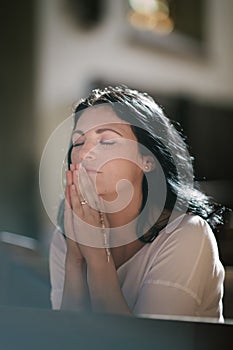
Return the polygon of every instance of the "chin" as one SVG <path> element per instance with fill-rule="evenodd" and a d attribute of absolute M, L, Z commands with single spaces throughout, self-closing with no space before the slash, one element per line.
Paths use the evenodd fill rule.
<path fill-rule="evenodd" d="M 97 195 L 106 201 L 111 202 L 117 199 L 118 198 L 118 194 L 116 193 L 101 193 Z"/>

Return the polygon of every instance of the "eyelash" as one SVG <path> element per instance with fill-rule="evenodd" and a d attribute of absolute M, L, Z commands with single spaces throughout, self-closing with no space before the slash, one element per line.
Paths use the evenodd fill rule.
<path fill-rule="evenodd" d="M 106 141 L 100 141 L 100 145 L 101 144 L 104 146 L 110 146 L 116 143 L 115 141 L 110 141 L 112 142 Z M 85 143 L 83 142 L 81 143 L 73 144 L 73 147 L 78 147 L 83 145 Z"/>

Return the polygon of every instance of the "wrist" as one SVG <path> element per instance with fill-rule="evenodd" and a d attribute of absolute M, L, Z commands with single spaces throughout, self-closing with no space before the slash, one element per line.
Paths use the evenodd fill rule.
<path fill-rule="evenodd" d="M 107 253 L 105 249 L 102 249 L 102 253 L 97 256 L 93 256 L 89 257 L 90 258 L 86 260 L 87 267 L 89 271 L 105 271 L 110 268 L 110 269 L 114 268 L 115 270 L 115 264 L 113 259 L 112 256 Z"/>
<path fill-rule="evenodd" d="M 80 251 L 78 243 L 75 242 L 70 239 L 67 239 L 67 246 L 66 259 L 67 259 L 74 262 L 73 263 L 81 264 L 85 262 L 85 260 L 83 256 Z"/>
<path fill-rule="evenodd" d="M 67 251 L 66 256 L 66 262 L 69 264 L 77 266 L 82 266 L 86 265 L 86 263 L 85 259 L 81 256 L 74 254 L 71 252 Z"/>

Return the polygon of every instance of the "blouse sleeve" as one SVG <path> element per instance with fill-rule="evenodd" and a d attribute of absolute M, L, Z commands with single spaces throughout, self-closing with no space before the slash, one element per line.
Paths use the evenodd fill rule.
<path fill-rule="evenodd" d="M 50 276 L 51 290 L 50 297 L 53 310 L 54 309 L 60 309 L 62 299 L 64 283 L 65 271 L 66 248 L 66 244 L 64 236 L 58 231 L 55 231 L 52 238 L 50 247 L 49 260 Z"/>
<path fill-rule="evenodd" d="M 217 245 L 212 231 L 208 224 L 203 220 L 198 222 L 198 224 L 186 225 L 178 230 L 169 237 L 161 248 L 144 280 L 142 287 L 140 290 L 134 310 L 135 314 L 179 315 L 186 316 L 200 316 L 222 318 L 222 299 L 223 290 L 224 270 L 219 259 Z"/>

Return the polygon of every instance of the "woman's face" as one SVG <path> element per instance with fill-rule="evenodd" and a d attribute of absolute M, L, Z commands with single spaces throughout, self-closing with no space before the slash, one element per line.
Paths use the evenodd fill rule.
<path fill-rule="evenodd" d="M 82 165 L 86 170 L 89 176 L 95 185 L 97 194 L 107 201 L 114 201 L 120 193 L 124 194 L 127 190 L 142 191 L 143 165 L 143 156 L 139 153 L 137 140 L 129 124 L 118 117 L 110 106 L 103 105 L 91 107 L 84 110 L 79 118 L 72 136 L 73 149 L 71 155 L 72 163 Z"/>

